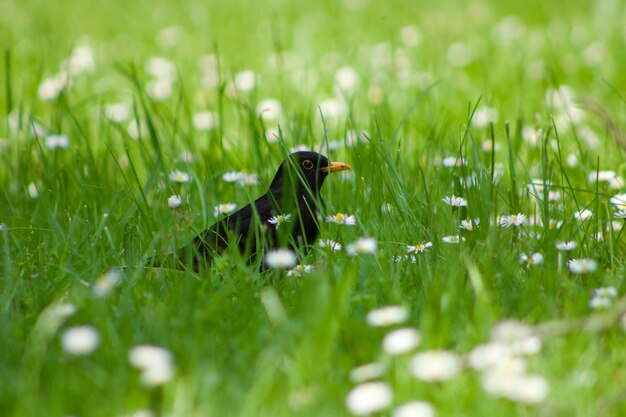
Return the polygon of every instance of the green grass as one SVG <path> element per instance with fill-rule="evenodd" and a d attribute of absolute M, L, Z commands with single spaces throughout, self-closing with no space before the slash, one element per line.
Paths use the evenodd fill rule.
<path fill-rule="evenodd" d="M 421 2 L 395 1 L 251 2 L 51 2 L 10 0 L 0 3 L 0 44 L 3 50 L 0 94 L 0 304 L 0 416 L 124 416 L 145 408 L 166 416 L 350 415 L 344 400 L 354 385 L 349 376 L 354 367 L 377 360 L 387 365 L 381 379 L 394 389 L 394 401 L 379 415 L 391 415 L 394 406 L 413 400 L 430 401 L 439 416 L 612 416 L 626 414 L 624 330 L 615 322 L 591 332 L 576 331 L 575 319 L 602 314 L 588 307 L 594 289 L 607 285 L 624 294 L 624 220 L 613 228 L 615 208 L 608 200 L 625 189 L 589 179 L 605 169 L 625 177 L 626 88 L 625 7 L 619 2 L 570 2 L 566 6 L 536 1 Z M 314 248 L 304 260 L 314 271 L 296 279 L 279 270 L 261 274 L 233 253 L 223 256 L 204 274 L 142 267 L 152 253 L 181 245 L 214 221 L 213 206 L 228 202 L 244 205 L 265 192 L 286 149 L 303 144 L 353 166 L 351 175 L 331 175 L 322 190 L 329 215 L 340 211 L 358 216 L 355 228 L 323 223 L 320 237 L 346 245 L 365 235 L 378 239 L 377 254 L 351 257 Z M 468 368 L 446 382 L 428 383 L 414 378 L 408 370 L 411 354 L 393 358 L 382 351 L 381 342 L 388 329 L 370 327 L 365 320 L 370 309 L 399 303 L 410 313 L 404 325 L 419 329 L 423 341 L 417 350 L 446 349 L 465 357 L 476 346 L 489 341 L 494 324 L 511 317 L 532 326 L 563 319 L 565 331 L 546 334 L 540 352 L 527 358 L 527 372 L 544 376 L 551 387 L 545 400 L 531 406 L 491 396 L 481 388 L 481 374 Z M 138 344 L 155 344 L 171 351 L 175 368 L 173 379 L 158 388 L 146 388 L 128 359 L 129 351 Z M 92 47 L 96 69 L 80 75 L 53 101 L 38 99 L 39 87 L 81 43 Z M 162 55 L 177 65 L 172 95 L 161 102 L 146 94 L 146 60 Z M 343 94 L 347 112 L 337 119 L 320 117 L 318 103 L 338 95 L 333 86 L 338 68 L 349 66 L 360 75 L 355 94 Z M 100 335 L 100 346 L 88 356 L 75 356 L 62 349 L 62 333 L 77 325 L 92 325 Z M 564 84 L 574 92 L 573 110 L 583 114 L 579 122 L 563 119 L 545 93 Z M 527 223 L 519 228 L 499 228 L 496 218 L 520 212 L 533 219 L 564 221 L 559 230 Z M 218 87 L 203 87 L 197 60 L 208 53 L 219 57 Z M 99 276 L 112 268 L 122 269 L 122 282 L 106 297 L 94 297 L 92 286 Z M 48 149 L 44 137 L 30 134 L 34 122 L 70 139 L 69 149 Z M 527 186 L 533 178 L 548 182 L 562 196 L 555 204 L 532 196 Z M 461 219 L 480 218 L 480 225 L 459 246 L 442 243 L 442 236 L 458 234 Z M 283 114 L 279 121 L 262 120 L 256 113 L 257 104 L 268 97 L 281 101 Z M 252 92 L 234 94 L 231 86 L 236 73 L 250 68 L 258 75 Z M 133 105 L 129 120 L 118 124 L 106 118 L 104 106 L 118 101 Z M 232 170 L 259 173 L 259 184 L 246 186 L 224 183 L 221 175 Z M 598 271 L 580 276 L 568 272 L 567 259 L 588 257 L 598 261 Z M 193 128 L 193 114 L 208 109 L 220 122 L 208 133 Z M 406 246 L 429 241 L 434 245 L 414 262 L 393 260 L 406 254 Z M 413 47 L 402 44 L 401 29 L 409 24 L 418 27 L 422 42 Z M 474 122 L 486 106 L 498 110 L 498 120 L 478 127 Z M 126 131 L 130 119 L 144 120 L 147 132 L 138 140 Z M 542 253 L 543 263 L 532 268 L 519 265 L 520 254 Z M 57 319 L 49 310 L 59 303 L 74 304 L 76 313 Z M 544 132 L 539 143 L 532 147 L 522 136 L 525 125 Z M 450 194 L 467 198 L 468 207 L 452 209 L 441 201 Z M 175 168 L 190 173 L 192 182 L 178 185 L 167 178 Z M 162 45 L 164 27 L 182 33 L 174 46 Z M 346 139 L 347 132 L 365 130 L 368 138 L 351 147 Z M 282 144 L 265 140 L 265 129 L 280 126 Z M 578 242 L 575 251 L 559 254 L 554 244 L 567 240 Z M 455 54 L 469 48 L 471 57 L 465 66 L 454 66 Z M 444 157 L 465 157 L 466 166 L 442 167 Z M 180 193 L 184 204 L 177 210 L 168 208 L 167 198 Z M 586 207 L 594 214 L 582 223 L 572 215 Z M 293 82 L 305 70 L 316 83 Z M 193 163 L 178 160 L 182 151 L 190 151 Z M 483 151 L 485 142 L 497 145 L 495 152 Z M 466 188 L 462 181 L 472 175 L 475 183 Z M 599 140 L 590 145 L 586 129 Z M 278 58 L 278 70 L 268 63 Z"/>

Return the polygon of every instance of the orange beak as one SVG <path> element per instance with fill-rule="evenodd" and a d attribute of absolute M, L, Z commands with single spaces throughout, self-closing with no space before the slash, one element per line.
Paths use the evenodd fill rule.
<path fill-rule="evenodd" d="M 351 166 L 345 163 L 341 162 L 331 162 L 330 166 L 320 168 L 321 173 L 322 172 L 336 172 L 348 170 L 351 170 L 352 168 Z"/>

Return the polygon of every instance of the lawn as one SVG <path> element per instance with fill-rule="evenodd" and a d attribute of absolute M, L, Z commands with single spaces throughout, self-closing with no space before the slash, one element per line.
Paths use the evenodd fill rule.
<path fill-rule="evenodd" d="M 626 416 L 625 286 L 626 164 L 626 5 L 620 1 L 521 2 L 488 0 L 436 2 L 352 0 L 330 1 L 186 1 L 176 2 L 3 0 L 0 5 L 0 414 L 4 416 L 394 416 Z M 262 272 L 232 249 L 200 273 L 150 266 L 149 257 L 178 249 L 222 216 L 264 194 L 286 153 L 307 148 L 351 165 L 353 170 L 329 175 L 324 185 L 319 240 L 295 265 Z"/>

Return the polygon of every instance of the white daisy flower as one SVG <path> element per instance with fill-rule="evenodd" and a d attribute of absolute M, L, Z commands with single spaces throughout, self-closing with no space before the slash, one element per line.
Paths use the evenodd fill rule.
<path fill-rule="evenodd" d="M 472 231 L 475 229 L 473 228 L 478 228 L 480 223 L 480 218 L 475 218 L 477 219 L 470 220 L 462 220 L 461 223 L 460 228 L 465 230 L 468 231 Z"/>
<path fill-rule="evenodd" d="M 282 223 L 289 222 L 290 222 L 292 215 L 290 214 L 282 214 L 274 216 L 273 216 L 267 220 L 269 224 L 276 225 L 276 229 L 278 229 Z"/>
<path fill-rule="evenodd" d="M 556 244 L 556 248 L 561 251 L 570 251 L 576 249 L 578 245 L 575 241 L 566 241 L 564 242 L 557 242 Z"/>
<path fill-rule="evenodd" d="M 176 77 L 176 67 L 174 63 L 167 59 L 162 57 L 150 57 L 146 63 L 144 68 L 147 73 L 156 79 L 174 80 Z"/>
<path fill-rule="evenodd" d="M 256 114 L 260 117 L 265 121 L 276 121 L 281 117 L 282 113 L 282 106 L 279 100 L 273 99 L 267 99 L 260 101 L 256 108 Z"/>
<path fill-rule="evenodd" d="M 232 183 L 236 182 L 241 185 L 254 185 L 258 184 L 259 180 L 259 174 L 242 172 L 230 171 L 223 174 L 222 178 L 225 182 Z"/>
<path fill-rule="evenodd" d="M 279 128 L 274 126 L 267 128 L 264 135 L 268 143 L 274 143 L 278 142 L 281 137 L 281 132 Z"/>
<path fill-rule="evenodd" d="M 396 262 L 399 262 L 408 261 L 412 263 L 413 264 L 417 263 L 417 260 L 415 256 L 413 255 L 404 255 L 402 256 L 398 255 L 391 258 Z"/>
<path fill-rule="evenodd" d="M 425 252 L 428 248 L 432 247 L 432 242 L 422 242 L 424 243 L 420 243 L 413 245 L 408 245 L 407 248 L 407 253 L 420 253 Z"/>
<path fill-rule="evenodd" d="M 342 67 L 337 71 L 335 75 L 335 79 L 336 87 L 342 92 L 350 94 L 355 92 L 358 88 L 360 82 L 360 78 L 357 72 L 354 68 L 350 67 Z"/>
<path fill-rule="evenodd" d="M 459 182 L 462 187 L 467 190 L 468 189 L 477 185 L 478 181 L 477 177 L 473 174 L 472 175 L 465 177 L 459 178 Z M 498 175 L 500 174 L 495 173 L 494 180 L 495 183 L 498 179 Z"/>
<path fill-rule="evenodd" d="M 173 90 L 173 82 L 169 79 L 162 78 L 150 80 L 146 84 L 146 92 L 149 97 L 156 101 L 163 101 L 168 99 L 171 97 Z"/>
<path fill-rule="evenodd" d="M 109 295 L 122 280 L 122 274 L 120 270 L 114 268 L 97 277 L 92 286 L 92 292 L 95 297 L 105 297 Z"/>
<path fill-rule="evenodd" d="M 453 196 L 447 196 L 442 199 L 443 202 L 453 207 L 466 207 L 467 205 L 467 200 L 461 197 L 452 195 Z"/>
<path fill-rule="evenodd" d="M 626 210 L 626 193 L 623 193 L 615 195 L 610 199 L 610 203 L 614 205 L 615 206 L 617 210 L 622 211 Z"/>
<path fill-rule="evenodd" d="M 418 45 L 422 40 L 422 35 L 419 29 L 412 25 L 401 27 L 400 32 L 400 38 L 403 44 L 408 48 L 412 48 Z"/>
<path fill-rule="evenodd" d="M 147 123 L 143 120 L 138 121 L 134 119 L 129 122 L 127 127 L 127 131 L 130 137 L 137 139 L 148 136 L 148 128 Z"/>
<path fill-rule="evenodd" d="M 459 357 L 455 354 L 451 352 L 443 350 L 433 350 L 418 353 L 413 357 L 410 363 L 410 367 L 412 374 L 417 378 L 429 382 L 433 382 L 444 381 L 452 378 L 460 372 L 462 363 Z"/>
<path fill-rule="evenodd" d="M 366 318 L 368 325 L 375 327 L 385 327 L 404 322 L 408 317 L 408 311 L 404 307 L 397 305 L 388 306 L 382 307 L 369 311 Z"/>
<path fill-rule="evenodd" d="M 563 226 L 563 221 L 555 219 L 549 219 L 548 226 L 549 229 L 551 230 L 555 230 L 561 228 L 562 224 Z"/>
<path fill-rule="evenodd" d="M 73 75 L 78 75 L 82 73 L 91 72 L 95 69 L 95 62 L 92 49 L 87 45 L 79 45 L 73 50 L 72 54 L 68 60 L 62 63 L 63 68 Z"/>
<path fill-rule="evenodd" d="M 549 191 L 548 194 L 548 200 L 552 202 L 556 202 L 560 201 L 562 197 L 561 192 L 557 191 Z"/>
<path fill-rule="evenodd" d="M 491 123 L 497 122 L 498 118 L 498 113 L 497 109 L 488 107 L 483 107 L 476 110 L 473 117 L 472 122 L 473 125 L 480 128 L 485 127 Z"/>
<path fill-rule="evenodd" d="M 253 71 L 249 70 L 245 70 L 236 74 L 234 78 L 234 86 L 238 91 L 246 93 L 252 91 L 256 84 L 256 75 Z"/>
<path fill-rule="evenodd" d="M 219 68 L 219 59 L 216 55 L 212 54 L 207 54 L 199 57 L 197 62 L 199 71 L 204 72 L 208 72 L 217 71 Z"/>
<path fill-rule="evenodd" d="M 346 398 L 346 405 L 349 411 L 355 415 L 368 415 L 383 410 L 391 404 L 393 397 L 393 392 L 391 388 L 387 383 L 381 382 L 366 382 L 356 386 L 350 391 Z"/>
<path fill-rule="evenodd" d="M 481 148 L 483 152 L 488 153 L 492 152 L 496 152 L 500 150 L 500 144 L 496 142 L 493 142 L 489 139 L 487 139 L 482 142 Z"/>
<path fill-rule="evenodd" d="M 614 218 L 617 219 L 626 219 L 626 210 L 621 210 L 615 213 L 614 214 Z"/>
<path fill-rule="evenodd" d="M 506 216 L 502 216 L 499 221 L 499 226 L 507 228 L 513 226 L 518 227 L 525 223 L 526 219 L 525 215 L 521 213 L 516 213 L 518 214 L 514 214 Z"/>
<path fill-rule="evenodd" d="M 442 242 L 447 243 L 454 244 L 458 244 L 465 241 L 465 238 L 458 235 L 448 235 L 450 236 L 446 236 L 442 237 Z"/>
<path fill-rule="evenodd" d="M 386 335 L 385 336 L 382 343 L 383 350 L 390 355 L 401 355 L 412 351 L 421 343 L 421 336 L 419 331 L 413 328 L 408 327 L 406 328 L 396 329 Z"/>
<path fill-rule="evenodd" d="M 168 350 L 158 346 L 148 345 L 137 345 L 132 348 L 129 353 L 129 362 L 133 366 L 141 371 L 141 380 L 143 384 L 150 387 L 159 386 L 171 380 L 174 376 L 173 359 L 171 354 Z"/>
<path fill-rule="evenodd" d="M 574 213 L 574 218 L 579 221 L 584 221 L 589 219 L 593 217 L 593 212 L 588 209 L 584 209 Z"/>
<path fill-rule="evenodd" d="M 182 203 L 182 199 L 180 195 L 172 195 L 168 198 L 167 202 L 169 207 L 173 209 L 180 207 Z"/>
<path fill-rule="evenodd" d="M 86 325 L 87 326 L 79 326 L 73 327 L 65 331 L 64 332 L 61 337 L 61 343 L 64 350 L 69 353 L 75 355 L 88 355 L 96 350 L 100 343 L 100 338 L 99 334 L 94 327 Z"/>
<path fill-rule="evenodd" d="M 346 247 L 346 251 L 349 255 L 354 256 L 360 254 L 375 254 L 377 251 L 377 240 L 374 238 L 363 237 L 358 239 L 354 242 Z"/>
<path fill-rule="evenodd" d="M 500 341 L 509 344 L 532 335 L 532 328 L 528 325 L 513 319 L 507 319 L 500 321 L 493 326 L 491 334 L 491 339 L 495 341 Z"/>
<path fill-rule="evenodd" d="M 298 277 L 302 276 L 302 274 L 311 272 L 313 268 L 313 265 L 299 264 L 287 272 L 287 276 L 291 276 Z"/>
<path fill-rule="evenodd" d="M 615 177 L 616 179 L 617 175 L 615 171 L 609 170 L 601 170 L 599 171 L 594 171 L 589 173 L 588 176 L 588 180 L 591 182 L 597 182 L 595 181 L 604 182 L 611 182 Z"/>
<path fill-rule="evenodd" d="M 609 182 L 609 188 L 613 190 L 620 190 L 625 188 L 626 182 L 623 177 L 619 176 L 617 176 Z"/>
<path fill-rule="evenodd" d="M 612 306 L 613 301 L 611 298 L 594 296 L 590 300 L 588 304 L 591 309 L 596 310 L 602 310 L 607 309 Z"/>
<path fill-rule="evenodd" d="M 384 213 L 389 213 L 393 211 L 394 207 L 389 203 L 383 203 L 381 206 L 381 212 Z"/>
<path fill-rule="evenodd" d="M 52 150 L 57 149 L 65 149 L 69 148 L 70 144 L 69 138 L 63 134 L 57 135 L 50 135 L 45 138 L 45 143 L 47 148 Z"/>
<path fill-rule="evenodd" d="M 614 287 L 610 286 L 608 287 L 602 287 L 598 288 L 593 291 L 593 295 L 599 297 L 613 298 L 617 297 L 617 291 Z"/>
<path fill-rule="evenodd" d="M 49 101 L 57 99 L 62 92 L 70 85 L 70 79 L 68 74 L 64 72 L 55 75 L 47 78 L 43 80 L 39 86 L 37 91 L 39 99 L 43 101 Z"/>
<path fill-rule="evenodd" d="M 224 203 L 214 207 L 214 217 L 219 217 L 219 216 L 224 214 L 228 214 L 236 210 L 237 209 L 237 205 L 233 203 Z"/>
<path fill-rule="evenodd" d="M 463 42 L 454 42 L 448 47 L 446 56 L 449 64 L 454 67 L 461 68 L 466 66 L 473 61 L 473 53 L 471 47 L 467 43 Z M 479 113 L 478 116 L 474 117 L 474 120 L 478 120 L 478 123 L 484 123 L 485 117 Z M 472 123 L 476 125 L 477 121 Z"/>
<path fill-rule="evenodd" d="M 340 118 L 344 116 L 347 112 L 347 108 L 345 104 L 341 101 L 335 98 L 331 98 L 323 101 L 318 104 L 316 111 L 317 114 L 321 113 L 325 119 L 335 120 Z"/>
<path fill-rule="evenodd" d="M 327 216 L 326 221 L 330 223 L 340 224 L 350 226 L 352 226 L 356 224 L 356 217 L 353 215 L 349 215 L 342 213 L 339 212 L 334 215 L 330 216 Z"/>
<path fill-rule="evenodd" d="M 573 168 L 577 166 L 578 166 L 579 160 L 578 162 L 578 157 L 574 154 L 569 154 L 566 158 L 566 162 L 568 166 Z"/>
<path fill-rule="evenodd" d="M 547 395 L 549 388 L 548 382 L 543 377 L 536 375 L 520 374 L 496 369 L 483 373 L 481 381 L 484 390 L 488 393 L 497 397 L 503 397 L 513 401 L 529 404 L 534 404 L 543 400 Z"/>
<path fill-rule="evenodd" d="M 504 363 L 508 361 L 514 356 L 511 347 L 506 343 L 495 341 L 493 341 L 486 344 L 475 346 L 470 352 L 468 356 L 468 365 L 473 369 L 479 371 L 483 371 L 487 369 L 499 367 Z"/>
<path fill-rule="evenodd" d="M 230 171 L 228 172 L 227 172 L 222 175 L 222 179 L 224 182 L 231 183 L 238 182 L 241 178 L 243 173 L 241 172 L 234 171 Z"/>
<path fill-rule="evenodd" d="M 293 250 L 281 248 L 267 252 L 265 256 L 265 264 L 270 268 L 280 269 L 289 268 L 295 266 L 297 262 L 297 258 Z"/>
<path fill-rule="evenodd" d="M 173 170 L 169 175 L 170 180 L 177 183 L 188 183 L 192 180 L 189 174 L 185 172 L 178 170 Z"/>
<path fill-rule="evenodd" d="M 535 127 L 531 125 L 525 125 L 522 129 L 522 139 L 531 147 L 536 147 L 539 143 L 542 136 L 542 129 L 535 129 Z"/>
<path fill-rule="evenodd" d="M 575 274 L 584 274 L 594 272 L 597 270 L 597 262 L 593 259 L 585 258 L 580 259 L 572 259 L 568 261 L 568 267 L 571 272 Z"/>
<path fill-rule="evenodd" d="M 465 166 L 468 164 L 467 163 L 466 159 L 462 158 L 452 157 L 446 157 L 442 160 L 441 165 L 444 167 L 450 167 L 448 168 L 455 167 Z"/>
<path fill-rule="evenodd" d="M 328 250 L 335 251 L 340 251 L 342 247 L 342 245 L 341 244 L 330 239 L 323 240 L 321 239 L 319 240 L 318 241 L 318 245 L 323 248 Z"/>
<path fill-rule="evenodd" d="M 179 44 L 185 34 L 184 29 L 179 26 L 170 26 L 166 27 L 159 31 L 155 38 L 157 44 L 163 48 L 173 48 Z"/>
<path fill-rule="evenodd" d="M 127 121 L 131 117 L 133 109 L 131 104 L 127 103 L 113 103 L 105 106 L 104 111 L 105 116 L 111 121 L 117 123 L 121 123 Z"/>
<path fill-rule="evenodd" d="M 360 383 L 381 377 L 383 374 L 385 369 L 383 364 L 379 362 L 372 362 L 357 367 L 352 369 L 350 373 L 350 380 L 356 383 Z"/>
<path fill-rule="evenodd" d="M 70 317 L 76 313 L 77 309 L 75 305 L 70 303 L 60 303 L 52 306 L 47 309 L 47 314 L 48 314 L 55 319 L 59 319 L 62 320 Z"/>
<path fill-rule="evenodd" d="M 398 406 L 394 410 L 391 417 L 435 417 L 436 413 L 435 409 L 430 403 L 423 401 L 411 401 Z"/>
<path fill-rule="evenodd" d="M 39 195 L 39 189 L 36 183 L 30 182 L 27 188 L 29 196 L 34 199 L 35 197 L 36 199 Z"/>
<path fill-rule="evenodd" d="M 202 131 L 210 131 L 216 128 L 218 124 L 219 118 L 215 113 L 208 111 L 202 111 L 194 114 L 192 120 L 193 127 L 197 130 Z"/>
<path fill-rule="evenodd" d="M 540 253 L 535 253 L 527 255 L 528 254 L 522 253 L 520 255 L 520 263 L 525 264 L 525 266 L 529 267 L 541 264 L 543 261 L 543 255 Z"/>

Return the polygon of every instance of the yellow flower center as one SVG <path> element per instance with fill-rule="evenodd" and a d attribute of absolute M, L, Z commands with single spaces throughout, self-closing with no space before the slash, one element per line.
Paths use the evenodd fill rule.
<path fill-rule="evenodd" d="M 335 217 L 338 222 L 343 222 L 344 220 L 344 215 L 341 213 L 337 213 Z"/>

